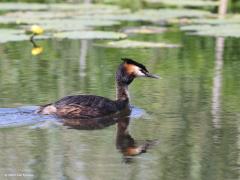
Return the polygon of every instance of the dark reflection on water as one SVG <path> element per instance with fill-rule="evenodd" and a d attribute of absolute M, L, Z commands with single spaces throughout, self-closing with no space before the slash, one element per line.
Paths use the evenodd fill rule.
<path fill-rule="evenodd" d="M 123 155 L 124 159 L 124 162 L 129 163 L 133 160 L 132 156 L 141 155 L 139 154 L 146 153 L 148 148 L 156 144 L 157 140 L 146 140 L 141 142 L 140 144 L 136 142 L 136 141 L 130 134 L 128 130 L 128 128 L 130 121 L 131 114 L 131 110 L 129 109 L 130 110 L 125 110 L 125 111 L 115 115 L 103 117 L 102 118 L 86 119 L 64 119 L 60 120 L 63 124 L 63 125 L 68 127 L 72 129 L 83 130 L 91 130 L 102 129 L 112 125 L 117 124 L 116 137 L 116 146 Z"/>
<path fill-rule="evenodd" d="M 9 173 L 29 173 L 35 176 L 29 179 L 142 179 L 220 179 L 239 179 L 239 146 L 240 89 L 240 56 L 239 51 L 240 43 L 239 39 L 224 39 L 224 46 L 220 46 L 222 41 L 211 38 L 186 36 L 178 32 L 170 31 L 161 35 L 134 37 L 153 41 L 165 41 L 182 44 L 184 48 L 176 49 L 125 49 L 103 48 L 94 45 L 95 41 L 46 40 L 36 42 L 45 49 L 42 54 L 33 57 L 31 53 L 32 45 L 28 42 L 7 43 L 0 45 L 0 108 L 13 108 L 25 106 L 34 106 L 48 103 L 67 95 L 74 94 L 94 94 L 115 99 L 114 72 L 119 63 L 121 57 L 131 57 L 145 64 L 151 72 L 161 75 L 162 79 L 158 81 L 149 81 L 145 79 L 138 79 L 130 86 L 131 103 L 147 112 L 140 116 L 138 109 L 134 116 L 117 121 L 108 120 L 94 130 L 79 130 L 56 124 L 57 119 L 48 116 L 44 116 L 33 119 L 23 112 L 20 116 L 10 116 L 0 112 L 1 122 L 33 122 L 16 127 L 9 126 L 0 129 L 0 174 Z M 154 146 L 145 153 L 129 158 L 126 152 L 137 147 L 150 147 L 156 139 L 160 141 L 159 145 Z M 127 162 L 134 162 L 129 164 L 123 163 L 123 159 Z M 143 140 L 138 143 L 138 138 Z"/>
<path fill-rule="evenodd" d="M 130 118 L 127 116 L 125 117 L 120 117 L 117 121 L 116 146 L 124 156 L 124 162 L 129 163 L 133 161 L 133 160 L 132 156 L 141 155 L 139 154 L 146 153 L 148 149 L 157 143 L 157 140 L 145 140 L 140 143 L 137 143 L 137 142 L 131 135 L 128 130 L 128 127 L 130 122 Z"/>
<path fill-rule="evenodd" d="M 127 109 L 123 111 L 122 112 L 111 115 L 106 116 L 98 118 L 82 119 L 72 119 L 66 118 L 61 120 L 64 126 L 65 126 L 69 127 L 73 129 L 84 130 L 91 130 L 102 129 L 115 124 L 116 123 L 121 119 L 126 117 L 130 118 L 129 117 L 131 114 L 131 110 L 129 109 Z"/>

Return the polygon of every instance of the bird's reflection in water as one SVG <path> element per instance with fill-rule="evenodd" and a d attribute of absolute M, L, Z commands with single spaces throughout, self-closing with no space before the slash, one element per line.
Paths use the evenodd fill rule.
<path fill-rule="evenodd" d="M 157 140 L 145 140 L 139 141 L 133 138 L 130 133 L 129 134 L 128 128 L 130 121 L 129 115 L 128 117 L 123 117 L 118 120 L 117 125 L 116 145 L 117 148 L 123 155 L 124 162 L 129 163 L 133 162 L 133 156 L 134 156 L 147 152 L 148 149 L 157 143 Z"/>
<path fill-rule="evenodd" d="M 92 118 L 72 119 L 66 118 L 62 120 L 63 125 L 73 129 L 84 130 L 90 130 L 103 129 L 109 126 L 116 124 L 121 117 L 128 117 L 131 113 L 131 112 L 128 108 L 120 113 L 112 115 L 106 116 L 99 118 Z"/>
<path fill-rule="evenodd" d="M 68 127 L 72 129 L 85 130 L 91 130 L 102 129 L 112 125 L 116 124 L 117 128 L 116 133 L 116 147 L 123 155 L 123 159 L 125 163 L 129 163 L 133 162 L 134 158 L 132 157 L 146 152 L 151 147 L 156 144 L 157 140 L 145 140 L 141 141 L 141 142 L 134 139 L 130 134 L 128 130 L 128 127 L 131 121 L 130 116 L 131 111 L 126 111 L 122 113 L 114 116 L 110 116 L 101 118 L 91 119 L 63 119 L 63 125 Z"/>

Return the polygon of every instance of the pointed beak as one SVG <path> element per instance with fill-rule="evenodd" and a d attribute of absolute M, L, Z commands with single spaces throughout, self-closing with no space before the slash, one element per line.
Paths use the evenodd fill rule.
<path fill-rule="evenodd" d="M 160 76 L 152 74 L 151 74 L 147 72 L 146 74 L 145 72 L 145 77 L 154 78 L 159 79 L 160 77 Z"/>

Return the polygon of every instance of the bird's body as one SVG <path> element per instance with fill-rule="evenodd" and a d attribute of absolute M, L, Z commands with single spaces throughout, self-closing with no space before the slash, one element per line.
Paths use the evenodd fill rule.
<path fill-rule="evenodd" d="M 101 117 L 117 113 L 125 109 L 130 109 L 129 100 L 128 85 L 132 82 L 135 77 L 143 76 L 156 78 L 156 76 L 149 74 L 147 70 L 143 65 L 136 62 L 130 59 L 125 58 L 123 63 L 120 64 L 116 73 L 117 99 L 115 100 L 111 100 L 107 98 L 94 95 L 83 95 L 67 96 L 53 103 L 42 106 L 39 108 L 38 113 L 43 114 L 54 114 L 60 117 L 69 118 L 79 118 L 83 119 L 88 118 L 94 118 Z"/>
<path fill-rule="evenodd" d="M 43 114 L 56 114 L 57 116 L 71 118 L 92 118 L 104 116 L 116 113 L 123 110 L 130 107 L 129 106 L 128 100 L 118 100 L 114 101 L 107 98 L 93 95 L 76 95 L 74 96 L 68 96 L 63 98 L 56 102 L 55 103 L 46 105 L 40 108 L 40 112 Z"/>

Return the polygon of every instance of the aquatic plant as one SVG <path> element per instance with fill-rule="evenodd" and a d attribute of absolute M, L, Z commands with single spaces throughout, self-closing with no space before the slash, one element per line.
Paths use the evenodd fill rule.
<path fill-rule="evenodd" d="M 216 25 L 204 24 L 198 24 L 194 25 L 190 25 L 181 27 L 181 30 L 186 31 L 191 33 L 189 34 L 196 35 L 208 36 L 212 36 L 219 37 L 217 36 L 224 37 L 240 37 L 240 24 L 220 24 Z"/>
<path fill-rule="evenodd" d="M 119 39 L 126 38 L 127 36 L 126 34 L 122 33 L 113 32 L 109 31 L 72 31 L 68 32 L 61 32 L 53 34 L 54 39 L 55 38 L 59 38 L 64 39 L 62 38 L 73 39 Z"/>
<path fill-rule="evenodd" d="M 181 46 L 177 44 L 162 43 L 156 42 L 137 41 L 133 40 L 129 40 L 125 39 L 127 40 L 113 41 L 108 42 L 105 44 L 98 44 L 96 45 L 104 47 L 119 48 L 177 48 Z"/>
<path fill-rule="evenodd" d="M 216 1 L 206 0 L 193 0 L 195 1 L 191 0 L 144 0 L 145 2 L 155 4 L 159 4 L 175 6 L 182 7 L 214 7 L 219 5 L 220 4 Z"/>

